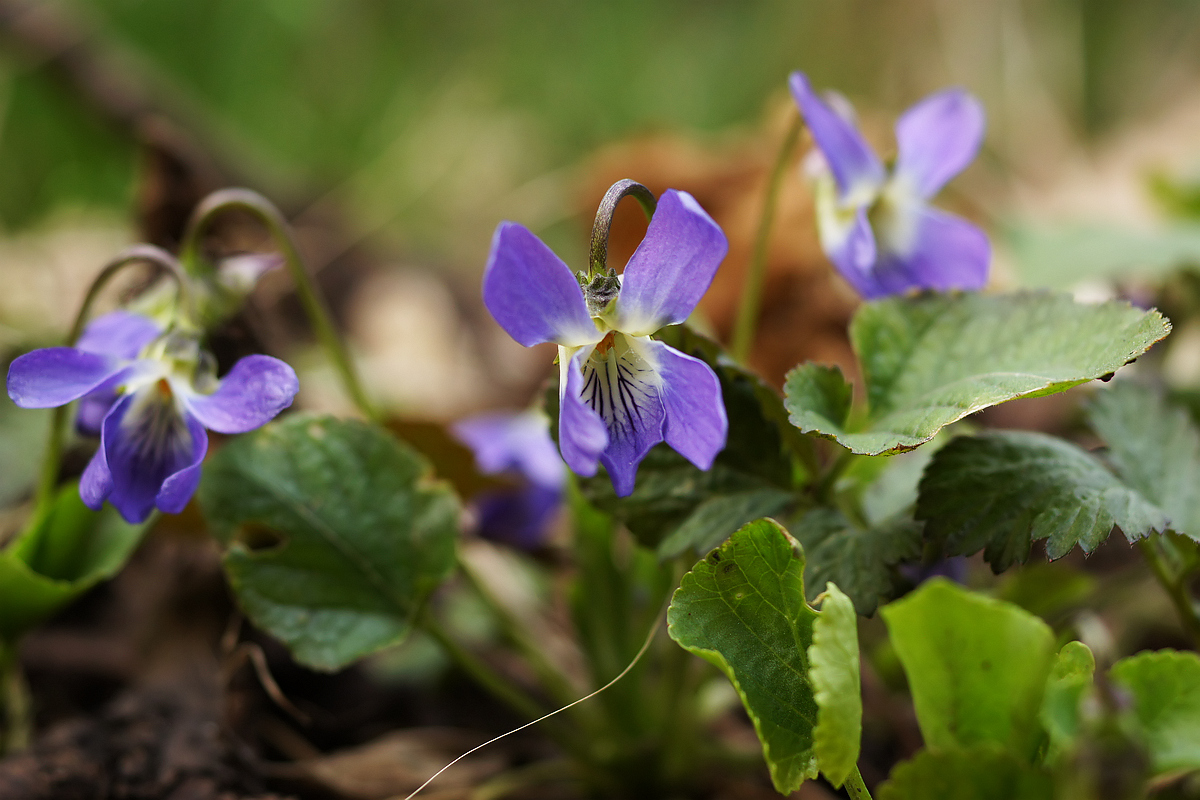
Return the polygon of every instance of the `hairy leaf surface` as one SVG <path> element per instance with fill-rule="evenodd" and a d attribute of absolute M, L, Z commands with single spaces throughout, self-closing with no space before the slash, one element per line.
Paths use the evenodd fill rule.
<path fill-rule="evenodd" d="M 1195 502 L 1200 494 L 1200 433 L 1185 410 L 1168 404 L 1160 394 L 1146 387 L 1126 382 L 1120 382 L 1098 393 L 1089 409 L 1090 423 L 1109 446 L 1108 457 L 1125 483 L 1159 507 L 1168 516 L 1170 529 L 1200 541 L 1200 503 Z"/>
<path fill-rule="evenodd" d="M 887 600 L 895 595 L 897 582 L 892 566 L 920 558 L 922 543 L 921 528 L 908 520 L 899 520 L 868 528 L 855 524 L 836 509 L 818 508 L 808 512 L 793 525 L 795 536 L 805 549 L 807 557 L 807 579 L 810 587 L 820 587 L 830 581 L 840 586 L 852 600 L 858 613 L 867 616 L 873 613 L 881 600 Z M 818 590 L 814 588 L 809 592 L 814 598 Z"/>
<path fill-rule="evenodd" d="M 1167 527 L 1165 514 L 1136 491 L 1125 485 L 1093 456 L 1065 440 L 1032 432 L 998 431 L 954 439 L 934 456 L 921 482 L 915 518 L 926 521 L 926 536 L 940 543 L 946 555 L 969 555 L 981 550 L 996 573 L 1027 560 L 1032 541 L 1046 539 L 1046 554 L 1052 559 L 1061 557 L 1077 545 L 1085 552 L 1092 552 L 1118 524 L 1130 542 Z"/>

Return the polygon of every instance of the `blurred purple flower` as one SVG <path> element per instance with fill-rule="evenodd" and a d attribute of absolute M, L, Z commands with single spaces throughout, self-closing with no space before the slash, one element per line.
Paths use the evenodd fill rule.
<path fill-rule="evenodd" d="M 907 110 L 895 124 L 898 154 L 890 174 L 854 125 L 848 103 L 836 97 L 829 102 L 816 95 L 803 72 L 793 72 L 789 85 L 824 162 L 816 178 L 816 208 L 819 233 L 823 248 L 845 279 L 867 300 L 917 289 L 980 289 L 987 283 L 991 247 L 984 232 L 968 221 L 933 208 L 927 202 L 974 158 L 982 141 L 986 119 L 980 102 L 961 89 L 948 89 L 929 96 Z"/>
<path fill-rule="evenodd" d="M 707 289 L 728 248 L 724 234 L 689 193 L 668 189 L 660 199 L 646 234 L 621 276 L 595 276 L 586 287 L 539 238 L 519 224 L 504 221 L 496 230 L 483 280 L 483 299 L 495 319 L 518 343 L 528 346 L 550 341 L 559 344 L 560 389 L 559 440 L 563 460 L 579 475 L 594 475 L 600 462 L 606 467 L 619 497 L 632 493 L 639 462 L 655 444 L 664 441 L 702 470 L 708 469 L 725 443 L 728 425 L 716 374 L 704 363 L 649 337 L 662 327 L 684 322 Z"/>
<path fill-rule="evenodd" d="M 135 360 L 141 351 L 162 333 L 161 326 L 147 317 L 122 310 L 117 310 L 101 316 L 89 322 L 74 345 L 75 349 L 104 356 L 111 356 L 128 362 Z M 76 428 L 82 434 L 99 437 L 103 419 L 117 399 L 116 385 L 105 385 L 81 398 L 76 417 Z"/>
<path fill-rule="evenodd" d="M 81 346 L 46 348 L 22 355 L 11 363 L 7 381 L 8 394 L 20 408 L 46 408 L 60 406 L 82 397 L 111 394 L 116 397 L 98 425 L 102 443 L 80 479 L 80 494 L 85 504 L 97 511 L 107 498 L 130 523 L 142 522 L 154 507 L 172 514 L 182 510 L 198 486 L 201 462 L 208 447 L 206 428 L 222 433 L 242 433 L 263 425 L 291 403 L 299 385 L 293 369 L 282 361 L 260 354 L 241 359 L 220 382 L 212 375 L 211 362 L 194 338 L 168 334 L 133 350 L 145 331 L 138 320 L 100 317 L 80 341 Z"/>
<path fill-rule="evenodd" d="M 479 518 L 479 534 L 485 538 L 526 549 L 535 547 L 542 543 L 555 514 L 561 505 L 566 474 L 564 464 L 550 436 L 545 416 L 535 412 L 487 414 L 458 421 L 451 426 L 452 433 L 473 451 L 478 469 L 485 475 L 510 475 L 519 483 L 515 487 L 481 492 L 474 500 Z"/>

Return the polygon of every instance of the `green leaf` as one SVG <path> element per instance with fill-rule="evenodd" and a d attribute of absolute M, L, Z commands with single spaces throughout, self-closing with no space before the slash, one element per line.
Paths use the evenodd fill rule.
<path fill-rule="evenodd" d="M 1171 326 L 1158 312 L 1141 310 L 1117 301 L 1092 306 L 1076 303 L 1067 295 L 1025 292 L 1003 296 L 968 293 L 892 298 L 863 305 L 852 322 L 851 338 L 862 365 L 867 397 L 867 417 L 861 430 L 851 430 L 824 413 L 838 407 L 813 390 L 812 368 L 802 367 L 787 376 L 785 405 L 798 429 L 829 438 L 856 453 L 871 455 L 896 453 L 912 449 L 930 440 L 941 428 L 979 410 L 1019 397 L 1051 394 L 1117 370 L 1167 335 Z"/>
<path fill-rule="evenodd" d="M 1011 754 L 987 746 L 939 752 L 921 751 L 912 759 L 896 766 L 887 782 L 878 787 L 877 797 L 881 800 L 1049 800 L 1054 797 L 1052 776 L 1023 762 Z"/>
<path fill-rule="evenodd" d="M 1077 545 L 1088 553 L 1107 538 L 1114 525 L 1119 525 L 1130 542 L 1167 527 L 1162 511 L 1120 481 L 1090 454 L 1061 439 L 1031 432 L 1000 431 L 955 439 L 935 455 L 921 482 L 916 518 L 927 521 L 926 536 L 940 544 L 947 555 L 970 555 L 983 548 L 985 558 L 998 573 L 1028 558 L 1032 541 L 1047 539 L 1046 553 L 1053 560 L 1064 555 Z"/>
<path fill-rule="evenodd" d="M 689 539 L 704 539 L 714 544 L 725 539 L 747 521 L 781 510 L 781 493 L 791 492 L 799 471 L 797 454 L 811 445 L 789 422 L 779 394 L 755 375 L 725 360 L 716 344 L 680 325 L 661 330 L 657 338 L 686 354 L 699 358 L 713 368 L 720 382 L 729 425 L 727 444 L 709 471 L 701 471 L 663 443 L 654 448 L 641 463 L 632 495 L 618 498 L 605 471 L 592 478 L 580 478 L 581 493 L 590 502 L 622 522 L 647 547 L 656 548 L 683 526 L 688 525 L 664 550 L 679 553 L 692 546 L 703 552 L 698 542 L 683 543 Z M 557 386 L 546 392 L 546 407 L 552 418 L 557 419 Z M 709 518 L 715 507 L 703 504 L 718 497 L 731 498 L 718 506 L 721 516 Z M 774 510 L 750 513 L 750 506 L 759 503 Z M 778 494 L 768 495 L 763 491 L 772 489 Z M 741 507 L 747 513 L 732 513 Z"/>
<path fill-rule="evenodd" d="M 423 602 L 453 568 L 460 504 L 446 485 L 431 480 L 427 462 L 409 447 L 373 425 L 325 417 L 294 416 L 238 439 L 220 450 L 206 467 L 199 498 L 216 535 L 228 545 L 224 564 L 240 603 L 253 622 L 285 643 L 300 663 L 330 671 L 406 638 Z"/>
<path fill-rule="evenodd" d="M 119 571 L 138 544 L 148 525 L 128 525 L 110 505 L 97 512 L 90 511 L 80 500 L 77 483 L 70 483 L 60 489 L 47 515 L 0 553 L 0 639 L 12 640 L 42 622 L 83 592 Z"/>
<path fill-rule="evenodd" d="M 807 553 L 807 573 L 809 586 L 817 587 L 831 581 L 843 588 L 852 600 L 858 613 L 864 616 L 871 615 L 881 601 L 891 600 L 899 587 L 899 581 L 892 567 L 898 563 L 919 559 L 922 548 L 921 528 L 910 521 L 899 520 L 878 527 L 862 528 L 835 509 L 817 508 L 808 512 L 793 525 L 794 534 Z"/>
<path fill-rule="evenodd" d="M 850 599 L 833 584 L 829 582 L 813 631 L 813 642 L 807 651 L 811 666 L 809 674 L 818 707 L 818 720 L 813 732 L 815 753 L 819 769 L 836 788 L 840 788 L 854 771 L 860 751 L 862 731 L 862 704 L 856 612 Z"/>
<path fill-rule="evenodd" d="M 1159 651 L 1139 654 L 1119 661 L 1109 671 L 1113 681 L 1121 685 L 1133 695 L 1133 713 L 1136 733 L 1146 745 L 1156 775 L 1200 768 L 1200 656 L 1193 652 Z"/>
<path fill-rule="evenodd" d="M 1123 481 L 1159 507 L 1167 516 L 1172 530 L 1200 541 L 1200 504 L 1195 503 L 1200 491 L 1200 433 L 1185 410 L 1168 404 L 1160 394 L 1148 388 L 1125 382 L 1120 382 L 1098 393 L 1089 407 L 1090 424 L 1109 446 L 1108 457 Z"/>
<path fill-rule="evenodd" d="M 668 610 L 668 634 L 684 648 L 717 666 L 734 684 L 755 727 L 776 789 L 784 795 L 797 789 L 805 779 L 817 777 L 813 729 L 818 721 L 818 708 L 809 679 L 808 647 L 812 644 L 814 622 L 818 614 L 805 603 L 803 574 L 804 552 L 776 522 L 761 519 L 743 527 L 684 576 Z"/>
<path fill-rule="evenodd" d="M 1055 657 L 1047 683 L 1039 718 L 1049 737 L 1049 748 L 1045 761 L 1050 763 L 1071 746 L 1078 735 L 1081 727 L 1080 706 L 1086 692 L 1092 688 L 1095 668 L 1095 659 L 1090 649 L 1083 642 L 1073 641 L 1067 643 Z"/>
<path fill-rule="evenodd" d="M 672 558 L 690 550 L 703 554 L 718 545 L 734 531 L 753 520 L 774 515 L 789 505 L 795 498 L 791 492 L 768 488 L 756 490 L 716 496 L 701 503 L 691 515 L 659 544 L 657 555 L 662 559 Z"/>
<path fill-rule="evenodd" d="M 1054 651 L 1054 636 L 1048 625 L 1018 607 L 973 593 L 942 578 L 932 579 L 904 598 L 880 609 L 893 645 L 907 675 L 925 744 L 934 750 L 988 744 L 996 744 L 1024 758 L 1032 758 L 1040 733 L 1037 719 Z"/>
<path fill-rule="evenodd" d="M 853 386 L 845 380 L 840 367 L 806 363 L 797 367 L 788 374 L 786 386 L 788 409 L 797 408 L 791 415 L 791 422 L 806 432 L 821 435 L 833 435 L 845 425 L 850 413 Z M 821 427 L 828 426 L 828 431 Z"/>

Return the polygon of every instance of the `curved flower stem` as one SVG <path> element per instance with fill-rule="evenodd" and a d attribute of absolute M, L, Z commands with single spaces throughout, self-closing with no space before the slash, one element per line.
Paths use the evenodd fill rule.
<path fill-rule="evenodd" d="M 15 643 L 10 641 L 0 640 L 0 758 L 8 754 L 25 748 L 31 740 L 32 720 L 30 694 L 22 672 Z"/>
<path fill-rule="evenodd" d="M 608 243 L 613 216 L 620 200 L 627 196 L 633 196 L 641 206 L 649 221 L 656 210 L 656 199 L 647 187 L 630 179 L 623 179 L 613 184 L 603 197 L 598 207 L 591 235 L 589 266 L 589 275 L 603 275 L 607 267 L 607 257 Z"/>
<path fill-rule="evenodd" d="M 150 263 L 160 268 L 172 277 L 177 286 L 177 304 L 189 319 L 193 313 L 189 279 L 179 261 L 169 253 L 153 245 L 141 244 L 125 249 L 106 265 L 96 277 L 84 298 L 76 315 L 66 341 L 66 346 L 73 346 L 81 334 L 94 304 L 100 293 L 112 278 L 125 267 L 135 263 Z M 33 525 L 49 509 L 57 483 L 67 416 L 67 405 L 55 408 L 51 421 L 35 499 L 35 512 L 30 519 Z"/>
<path fill-rule="evenodd" d="M 363 389 L 355 367 L 343 341 L 332 323 L 329 311 L 306 268 L 299 252 L 291 227 L 276 206 L 264 197 L 248 189 L 234 188 L 216 191 L 204 198 L 195 209 L 185 232 L 180 253 L 181 260 L 191 268 L 200 263 L 199 252 L 202 237 L 209 225 L 220 215 L 230 211 L 241 211 L 252 216 L 266 227 L 283 256 L 304 310 L 318 339 L 338 373 L 345 390 L 356 407 L 366 418 L 378 422 L 381 417 Z"/>
<path fill-rule="evenodd" d="M 845 788 L 851 800 L 872 800 L 871 796 L 864 783 L 860 771 L 856 765 L 855 769 L 845 784 Z"/>
<path fill-rule="evenodd" d="M 1186 576 L 1172 574 L 1155 544 L 1148 538 L 1142 538 L 1137 544 L 1157 580 L 1167 593 L 1179 616 L 1182 627 L 1195 644 L 1200 645 L 1200 613 L 1186 586 Z"/>
<path fill-rule="evenodd" d="M 745 364 L 750 354 L 757 325 L 766 270 L 767 249 L 782 180 L 803 126 L 798 113 L 788 130 L 777 156 L 769 178 L 751 260 L 747 270 L 730 350 L 732 356 L 739 364 Z"/>

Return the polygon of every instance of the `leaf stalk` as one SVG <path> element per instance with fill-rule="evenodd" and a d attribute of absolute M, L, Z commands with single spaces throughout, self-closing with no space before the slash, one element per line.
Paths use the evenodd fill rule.
<path fill-rule="evenodd" d="M 803 127 L 803 122 L 797 113 L 791 123 L 779 150 L 767 184 L 762 213 L 757 231 L 751 259 L 747 269 L 730 351 L 734 359 L 740 364 L 745 365 L 752 349 L 760 310 L 765 277 L 768 245 L 783 177 L 789 164 Z"/>

